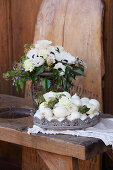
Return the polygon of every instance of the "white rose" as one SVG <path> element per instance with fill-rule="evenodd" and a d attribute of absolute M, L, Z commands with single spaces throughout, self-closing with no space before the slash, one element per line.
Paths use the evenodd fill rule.
<path fill-rule="evenodd" d="M 70 113 L 75 112 L 73 111 L 78 111 L 78 107 L 75 105 L 73 105 L 70 107 L 69 108 Z"/>
<path fill-rule="evenodd" d="M 72 97 L 72 99 L 76 99 L 80 100 L 80 97 L 75 93 Z"/>
<path fill-rule="evenodd" d="M 55 107 L 57 108 L 53 109 L 53 114 L 54 112 L 55 117 L 59 118 L 63 118 L 67 116 L 68 114 L 68 112 L 66 108 L 64 107 Z"/>
<path fill-rule="evenodd" d="M 34 59 L 33 60 L 34 67 L 38 67 L 44 64 L 45 60 L 41 57 L 37 57 Z"/>
<path fill-rule="evenodd" d="M 82 98 L 81 99 L 82 105 L 87 105 L 89 102 L 89 98 L 85 97 L 84 97 Z"/>
<path fill-rule="evenodd" d="M 37 110 L 34 116 L 35 117 L 39 118 L 41 121 L 42 117 L 43 119 L 44 117 L 40 111 L 38 110 Z"/>
<path fill-rule="evenodd" d="M 71 98 L 71 96 L 68 92 L 65 91 L 61 93 L 64 94 L 67 98 Z"/>
<path fill-rule="evenodd" d="M 99 111 L 100 109 L 100 103 L 95 99 L 91 99 L 89 102 L 89 103 L 94 105 L 96 110 Z"/>
<path fill-rule="evenodd" d="M 71 100 L 73 104 L 77 106 L 81 106 L 81 104 L 82 104 L 80 99 L 72 98 Z"/>
<path fill-rule="evenodd" d="M 95 118 L 95 114 L 89 114 L 88 116 L 92 119 L 94 116 Z"/>
<path fill-rule="evenodd" d="M 37 44 L 33 44 L 36 46 L 34 47 L 38 49 L 45 48 L 49 47 L 49 45 L 53 42 L 46 40 L 40 40 L 35 43 Z"/>
<path fill-rule="evenodd" d="M 46 92 L 43 96 L 44 98 L 48 103 L 49 98 L 55 98 L 56 97 L 56 93 L 51 91 L 47 93 Z"/>
<path fill-rule="evenodd" d="M 24 66 L 25 71 L 29 71 L 32 72 L 34 68 L 34 66 L 31 60 L 29 59 L 28 59 L 24 61 L 23 68 Z"/>
<path fill-rule="evenodd" d="M 87 117 L 87 115 L 85 114 L 81 114 L 80 118 L 82 121 L 86 119 Z"/>
<path fill-rule="evenodd" d="M 63 95 L 61 99 L 59 99 L 59 105 L 61 106 L 65 106 L 69 107 L 72 106 L 72 103 L 70 99 L 64 96 Z"/>
<path fill-rule="evenodd" d="M 45 108 L 41 110 L 40 109 L 40 113 L 46 118 L 51 118 L 53 115 L 52 110 L 49 108 Z"/>
<path fill-rule="evenodd" d="M 86 105 L 88 109 L 89 108 L 91 109 L 86 113 L 89 114 L 93 114 L 95 110 L 96 107 L 92 104 L 89 103 Z"/>
<path fill-rule="evenodd" d="M 38 50 L 36 49 L 31 49 L 31 51 L 30 49 L 26 55 L 28 58 L 32 60 L 36 58 L 37 56 L 38 58 Z"/>
<path fill-rule="evenodd" d="M 80 117 L 80 113 L 78 111 L 74 111 L 73 113 L 72 111 L 72 114 L 66 118 L 69 119 L 71 121 L 77 119 L 81 118 Z"/>
<path fill-rule="evenodd" d="M 39 110 L 41 110 L 47 107 L 45 107 L 46 102 L 42 102 L 39 107 Z"/>

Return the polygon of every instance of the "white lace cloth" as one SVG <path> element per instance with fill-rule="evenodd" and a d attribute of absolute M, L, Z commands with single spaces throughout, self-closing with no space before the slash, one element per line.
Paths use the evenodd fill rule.
<path fill-rule="evenodd" d="M 28 134 L 38 134 L 40 132 L 44 134 L 55 134 L 53 135 L 60 134 L 64 134 L 71 135 L 82 136 L 89 137 L 98 138 L 102 140 L 105 144 L 105 145 L 109 146 L 107 145 L 112 145 L 112 149 L 113 147 L 113 118 L 102 118 L 100 122 L 98 124 L 93 127 L 88 128 L 84 130 L 72 130 L 60 131 L 46 130 L 39 127 L 35 125 L 33 125 L 33 128 L 29 128 L 28 130 Z"/>

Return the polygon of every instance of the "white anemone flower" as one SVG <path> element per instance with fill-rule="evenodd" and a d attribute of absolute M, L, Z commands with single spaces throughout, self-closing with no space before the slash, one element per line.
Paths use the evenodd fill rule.
<path fill-rule="evenodd" d="M 60 76 L 63 76 L 65 73 L 66 66 L 59 62 L 60 63 L 55 64 L 54 69 L 56 69 L 60 72 Z"/>
<path fill-rule="evenodd" d="M 36 58 L 37 56 L 38 58 L 38 50 L 36 49 L 31 49 L 31 51 L 30 49 L 26 55 L 28 58 L 32 60 Z"/>
<path fill-rule="evenodd" d="M 60 53 L 64 51 L 64 48 L 61 46 L 55 46 L 55 50 Z"/>
<path fill-rule="evenodd" d="M 35 45 L 35 48 L 39 49 L 43 49 L 49 47 L 49 46 L 52 42 L 53 41 L 44 40 L 40 40 L 36 42 L 37 43 L 33 45 Z"/>
<path fill-rule="evenodd" d="M 42 49 L 38 51 L 38 55 L 39 57 L 43 57 L 45 60 L 46 58 L 49 54 L 49 50 L 45 49 Z"/>
<path fill-rule="evenodd" d="M 26 72 L 27 71 L 32 72 L 34 68 L 34 66 L 32 60 L 28 59 L 26 61 L 25 59 L 23 66 Z"/>
<path fill-rule="evenodd" d="M 32 60 L 34 65 L 34 67 L 38 67 L 44 64 L 45 60 L 41 57 L 36 57 L 36 58 Z"/>
<path fill-rule="evenodd" d="M 48 49 L 51 55 L 52 53 L 54 56 L 59 53 L 57 52 L 55 46 L 49 46 Z"/>
<path fill-rule="evenodd" d="M 55 56 L 57 61 L 61 61 L 65 63 L 71 64 L 75 64 L 76 60 L 74 56 L 73 56 L 69 53 L 65 51 L 62 52 L 55 55 L 57 56 Z"/>

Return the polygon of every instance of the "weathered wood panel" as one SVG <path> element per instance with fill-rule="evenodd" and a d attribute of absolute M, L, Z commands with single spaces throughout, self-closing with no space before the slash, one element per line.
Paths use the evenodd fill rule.
<path fill-rule="evenodd" d="M 10 16 L 11 8 L 11 1 L 9 0 L 0 0 L 0 93 L 12 94 L 10 93 L 12 93 L 12 89 L 10 89 L 11 85 L 10 87 L 10 82 L 7 82 L 2 78 L 2 74 L 9 68 L 10 68 L 10 67 L 12 63 L 12 46 L 11 29 L 11 20 Z"/>
<path fill-rule="evenodd" d="M 13 62 L 18 60 L 21 55 L 22 57 L 23 53 L 23 47 L 25 43 L 32 43 L 33 41 L 35 25 L 35 22 L 37 15 L 41 2 L 41 0 L 0 0 L 0 93 L 17 95 L 22 96 L 23 96 L 22 92 L 16 93 L 15 88 L 13 87 L 11 82 L 8 82 L 4 80 L 3 81 L 2 74 L 4 71 L 5 73 L 7 69 L 12 67 Z"/>
<path fill-rule="evenodd" d="M 104 47 L 105 63 L 105 70 L 104 85 L 104 89 L 103 93 L 104 97 L 103 100 L 104 98 L 104 112 L 106 113 L 113 114 L 113 0 L 104 0 L 105 4 L 105 9 L 104 32 Z"/>

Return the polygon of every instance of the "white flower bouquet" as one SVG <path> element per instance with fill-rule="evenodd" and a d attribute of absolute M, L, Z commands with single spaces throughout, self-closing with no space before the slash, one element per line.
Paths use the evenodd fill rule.
<path fill-rule="evenodd" d="M 84 74 L 85 63 L 77 57 L 72 56 L 70 53 L 66 52 L 62 46 L 52 46 L 51 43 L 53 42 L 46 40 L 41 40 L 34 44 L 26 44 L 25 47 L 25 55 L 20 58 L 19 62 L 13 65 L 13 69 L 2 75 L 6 80 L 10 77 L 11 77 L 13 81 L 13 85 L 16 86 L 16 90 L 18 91 L 18 87 L 20 87 L 23 91 L 25 82 L 32 79 L 32 83 L 33 83 L 39 80 L 45 92 L 52 90 L 59 91 L 59 89 L 63 89 L 67 91 L 68 91 L 71 85 L 72 81 L 73 78 L 74 80 L 76 76 L 83 76 Z M 50 76 L 41 77 L 41 75 L 46 72 L 51 74 L 48 75 Z"/>
<path fill-rule="evenodd" d="M 99 121 L 100 115 L 99 110 L 100 112 L 100 106 L 99 102 L 95 99 L 90 99 L 86 97 L 81 98 L 76 94 L 75 94 L 72 96 L 67 92 L 66 91 L 62 92 L 54 92 L 50 91 L 38 99 L 36 99 L 36 102 L 38 106 L 38 111 L 37 109 L 34 113 L 34 123 L 38 123 L 39 126 L 49 128 L 68 128 L 82 128 L 91 126 L 95 124 Z"/>

